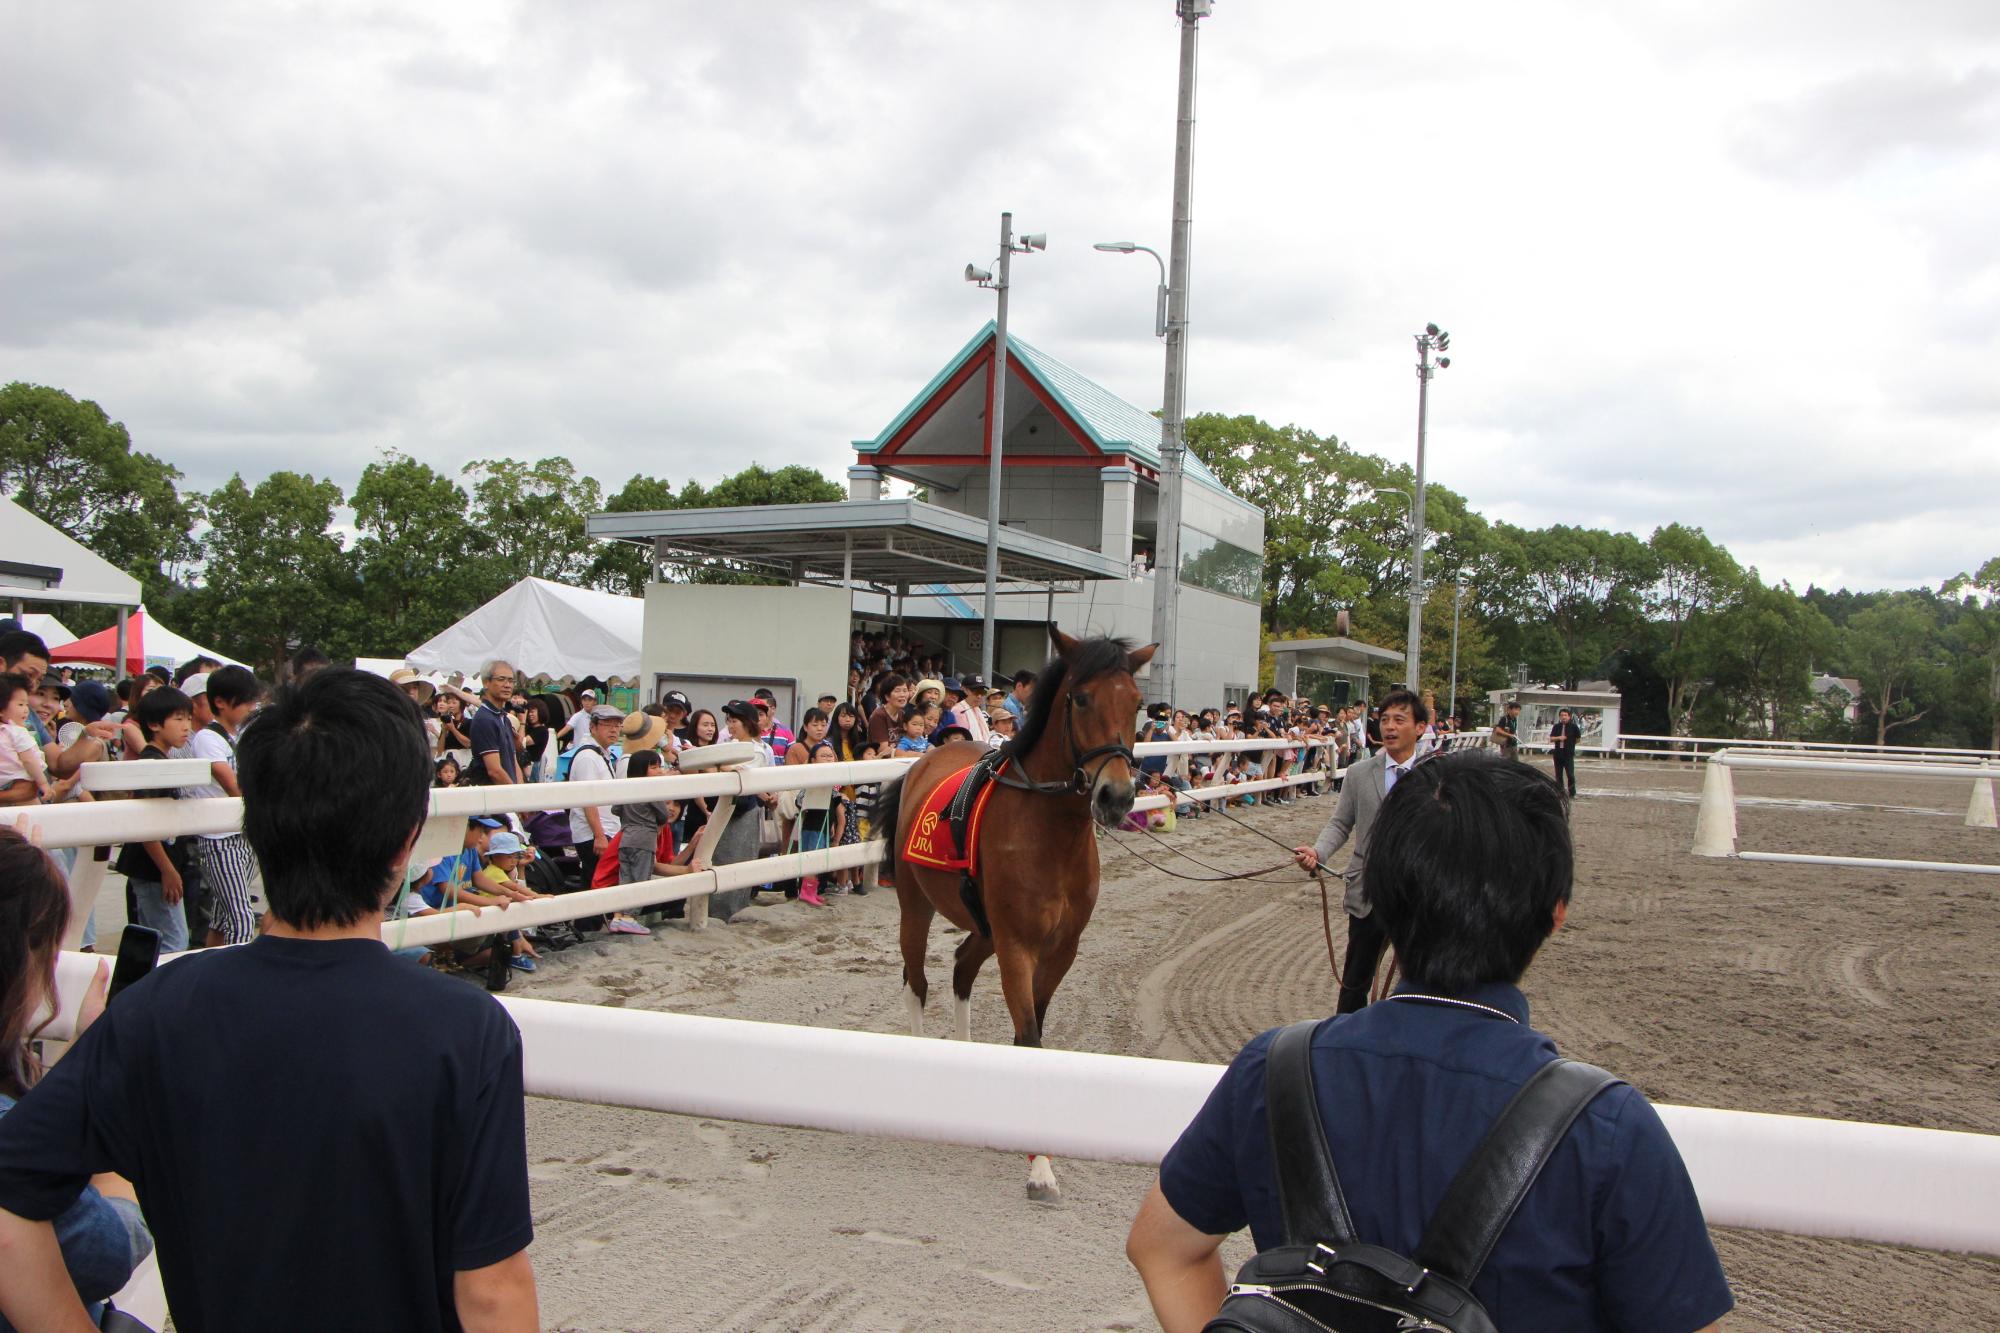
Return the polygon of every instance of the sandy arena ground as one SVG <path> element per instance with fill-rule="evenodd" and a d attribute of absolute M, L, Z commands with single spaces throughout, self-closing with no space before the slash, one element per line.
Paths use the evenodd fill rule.
<path fill-rule="evenodd" d="M 1979 875 L 1863 871 L 1708 860 L 1689 855 L 1699 778 L 1685 765 L 1583 763 L 1575 821 L 1580 876 L 1570 919 L 1525 981 L 1535 1020 L 1567 1053 L 1612 1068 L 1657 1101 L 2000 1133 L 2000 881 Z M 1156 1327 L 1121 1246 L 1130 1215 L 1152 1180 L 1150 1168 L 1059 1161 L 1065 1201 L 1055 1209 L 1027 1204 L 1019 1156 L 530 1099 L 528 1129 L 543 1326 L 562 1330 L 1070 1330 Z M 1257 1031 L 1332 1008 L 1316 895 L 1308 887 L 1185 884 L 1106 846 L 1104 891 L 1076 965 L 1049 1012 L 1051 1046 L 1222 1062 Z M 893 892 L 812 908 L 772 901 L 698 935 L 677 927 L 549 954 L 536 976 L 515 975 L 510 994 L 901 1033 Z M 1730 1330 L 2000 1329 L 2000 1260 L 1720 1229 L 1715 1237 L 1739 1302 Z M 1738 773 L 1740 847 L 1991 863 L 2000 861 L 2000 833 L 1962 827 L 1966 788 L 1922 780 Z M 1174 844 L 1232 869 L 1268 864 L 1278 849 L 1223 820 L 1182 822 Z M 1330 799 L 1241 813 L 1288 842 L 1310 840 L 1332 809 Z M 990 965 L 975 991 L 974 1036 L 999 1043 L 1012 1037 Z M 951 936 L 933 927 L 931 1033 L 947 1027 Z M 122 916 L 115 890 L 99 901 L 109 950 Z M 1239 1236 L 1223 1252 L 1231 1270 L 1250 1252 Z"/>
<path fill-rule="evenodd" d="M 1536 1020 L 1568 1053 L 1609 1067 L 1658 1100 L 2000 1133 L 1999 884 L 1987 877 L 1731 863 L 1689 856 L 1697 777 L 1679 764 L 1585 765 L 1576 817 L 1581 873 L 1571 920 L 1526 980 Z M 1123 1231 L 1152 1171 L 1074 1161 L 1058 1163 L 1066 1200 L 1056 1209 L 1026 1204 L 1019 1157 L 535 1100 L 528 1121 L 544 1325 L 564 1329 L 1126 1329 L 1154 1327 L 1141 1287 L 1122 1258 Z M 1308 888 L 1184 884 L 1107 848 L 1105 888 L 1075 969 L 1050 1010 L 1050 1045 L 1223 1062 L 1256 1031 L 1332 1007 L 1316 899 Z M 902 1031 L 893 893 L 876 893 L 822 910 L 775 902 L 698 936 L 673 927 L 646 939 L 609 939 L 555 955 L 509 990 L 546 998 L 890 1032 Z M 2000 1260 L 1722 1230 L 1715 1237 L 1739 1299 L 1732 1330 L 2000 1327 Z M 1957 785 L 1911 780 L 1738 774 L 1742 848 L 2000 862 L 2000 835 L 1961 827 L 1966 793 Z M 1233 867 L 1264 864 L 1276 849 L 1218 818 L 1181 825 L 1176 844 Z M 1330 812 L 1330 801 L 1246 813 L 1285 840 L 1308 840 Z M 993 1042 L 1010 1038 L 991 967 L 975 993 L 974 1036 Z M 951 935 L 933 929 L 931 1032 L 944 1029 Z M 1224 1253 L 1231 1267 L 1248 1253 L 1240 1237 Z"/>

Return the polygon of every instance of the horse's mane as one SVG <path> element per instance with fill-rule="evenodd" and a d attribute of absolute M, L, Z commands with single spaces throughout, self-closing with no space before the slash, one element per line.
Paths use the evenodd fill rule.
<path fill-rule="evenodd" d="M 1123 638 L 1094 637 L 1080 640 L 1073 657 L 1066 659 L 1059 655 L 1051 658 L 1036 680 L 1026 716 L 1007 748 L 1015 756 L 1025 759 L 1043 735 L 1052 714 L 1055 699 L 1067 676 L 1079 685 L 1112 671 L 1125 671 L 1133 643 Z"/>

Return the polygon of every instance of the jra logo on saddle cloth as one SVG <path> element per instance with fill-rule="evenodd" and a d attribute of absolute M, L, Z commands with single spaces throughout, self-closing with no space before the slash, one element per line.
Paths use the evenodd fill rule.
<path fill-rule="evenodd" d="M 994 755 L 943 779 L 927 795 L 911 819 L 901 852 L 902 859 L 930 868 L 970 873 L 976 861 L 979 828 L 987 802 L 996 788 L 991 778 L 999 766 Z"/>

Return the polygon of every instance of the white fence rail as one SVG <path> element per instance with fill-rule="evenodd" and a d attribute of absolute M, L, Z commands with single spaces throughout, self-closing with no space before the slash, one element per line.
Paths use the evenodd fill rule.
<path fill-rule="evenodd" d="M 874 1034 L 509 998 L 503 1000 L 524 1035 L 528 1090 L 539 1095 L 744 1121 L 1099 1160 L 1156 1163 L 1201 1105 L 1221 1073 L 1221 1066 Z M 1708 1220 L 1715 1224 L 2000 1255 L 2000 1136 L 1663 1105 L 1660 1112 L 1691 1171 Z"/>
<path fill-rule="evenodd" d="M 1909 746 L 1855 742 L 1824 742 L 1746 738 L 1680 737 L 1624 733 L 1611 745 L 1584 746 L 1588 751 L 1609 757 L 1690 760 L 1702 759 L 1723 750 L 1752 750 L 1826 757 L 1879 758 L 1945 763 L 1972 763 L 2000 760 L 2000 754 L 1990 750 Z M 1523 749 L 1548 750 L 1547 739 L 1523 738 Z"/>
<path fill-rule="evenodd" d="M 523 1032 L 530 1092 L 658 1110 L 1103 1160 L 1156 1162 L 1220 1076 L 1218 1067 L 1102 1055 L 955 1043 L 529 1000 L 503 1000 Z M 2000 1254 L 2000 1137 L 1693 1108 L 1661 1107 L 1714 1223 Z M 387 924 L 386 942 L 408 946 L 685 898 L 692 905 L 719 889 L 872 862 L 883 849 L 872 843 L 720 866 L 709 872 L 564 895 L 557 899 Z M 431 823 L 457 848 L 465 816 L 597 802 L 748 793 L 877 780 L 902 771 L 898 760 L 862 764 L 768 767 L 609 782 L 452 790 L 433 794 Z M 192 831 L 227 831 L 240 823 L 240 802 L 137 800 L 74 809 L 28 808 L 6 820 L 54 845 L 75 846 Z M 1331 773 L 1310 772 L 1146 798 L 1140 807 L 1219 800 L 1327 779 Z M 71 1015 L 101 958 L 66 952 L 58 962 L 56 988 Z M 1183 742 L 1187 752 L 1296 748 L 1290 742 Z"/>
<path fill-rule="evenodd" d="M 1739 851 L 1734 770 L 1792 773 L 1846 773 L 1970 782 L 1971 791 L 1964 822 L 1967 827 L 1991 829 L 1997 827 L 1995 785 L 2000 776 L 2000 764 L 1964 764 L 1830 758 L 1810 759 L 1726 750 L 1706 760 L 1692 850 L 1695 855 L 1752 861 L 1820 865 L 1866 869 L 1932 871 L 2000 875 L 2000 864 L 1933 861 L 1820 854 Z"/>

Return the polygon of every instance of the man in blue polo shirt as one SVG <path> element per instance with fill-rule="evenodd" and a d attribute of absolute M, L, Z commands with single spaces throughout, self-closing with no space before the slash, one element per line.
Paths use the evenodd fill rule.
<path fill-rule="evenodd" d="M 1520 1086 L 1558 1052 L 1528 1024 L 1528 1005 L 1517 984 L 1542 943 L 1565 919 L 1574 861 L 1562 798 L 1552 782 L 1526 765 L 1467 750 L 1415 764 L 1385 800 L 1374 826 L 1364 882 L 1375 914 L 1395 946 L 1406 980 L 1388 1001 L 1323 1022 L 1313 1037 L 1314 1082 L 1332 1156 L 1359 1238 L 1409 1256 L 1456 1173 Z M 1693 1333 L 1713 1326 L 1734 1304 L 1685 1167 L 1656 1112 L 1638 1090 L 1617 1083 L 1594 1100 L 1571 1128 L 1514 1215 L 1471 1289 L 1502 1329 Z M 1167 1333 L 1197 1329 L 1216 1313 L 1226 1292 L 1217 1248 L 1226 1235 L 1248 1225 L 1260 1251 L 1285 1243 L 1264 1098 L 1268 1031 L 1246 1045 L 1162 1163 L 1158 1182 L 1134 1221 L 1127 1248 Z"/>
<path fill-rule="evenodd" d="M 507 713 L 507 705 L 515 690 L 517 674 L 513 666 L 505 661 L 495 660 L 487 664 L 482 676 L 482 705 L 474 711 L 469 724 L 469 739 L 472 752 L 472 778 L 474 785 L 512 785 L 520 782 L 519 763 L 515 731 Z"/>

